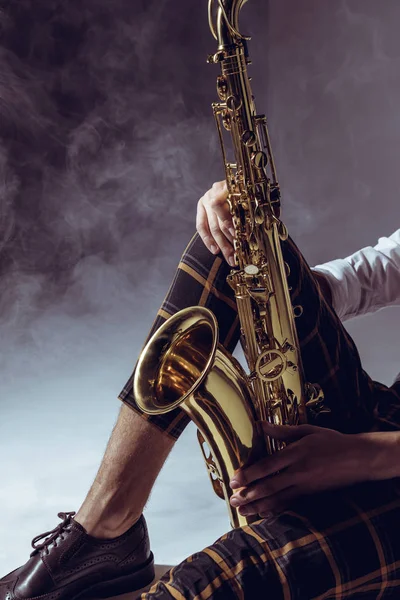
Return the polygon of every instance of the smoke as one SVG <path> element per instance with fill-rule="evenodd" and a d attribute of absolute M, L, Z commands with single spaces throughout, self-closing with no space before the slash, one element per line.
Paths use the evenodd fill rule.
<path fill-rule="evenodd" d="M 214 181 L 222 178 L 221 159 L 210 108 L 215 96 L 216 69 L 206 65 L 205 57 L 216 48 L 207 26 L 205 3 L 150 1 L 98 1 L 20 0 L 13 2 L 0 2 L 0 336 L 21 343 L 34 339 L 38 321 L 54 314 L 83 323 L 89 315 L 126 316 L 132 313 L 151 316 L 167 287 L 181 251 L 194 229 L 196 201 Z M 350 253 L 392 229 L 390 211 L 377 211 L 373 228 L 365 205 L 384 195 L 389 206 L 394 206 L 400 126 L 397 108 L 400 57 L 396 24 L 400 9 L 394 0 L 387 3 L 385 11 L 377 11 L 373 1 L 343 0 L 335 4 L 310 0 L 297 5 L 290 0 L 270 4 L 255 0 L 244 8 L 241 29 L 254 35 L 251 43 L 252 71 L 258 109 L 267 114 L 283 194 L 284 218 L 290 231 L 312 263 Z"/>
<path fill-rule="evenodd" d="M 351 0 L 336 2 L 309 0 L 296 4 L 290 0 L 270 4 L 270 36 L 268 48 L 270 83 L 268 94 L 268 111 L 272 139 L 283 190 L 284 216 L 291 232 L 312 263 L 348 254 L 366 245 L 374 244 L 379 236 L 391 234 L 394 227 L 391 216 L 396 209 L 396 190 L 398 186 L 397 158 L 400 147 L 400 117 L 397 109 L 400 86 L 399 67 L 400 54 L 396 22 L 400 16 L 400 5 L 393 0 L 386 1 L 384 12 L 373 1 Z M 373 210 L 374 204 L 384 197 L 385 210 Z"/>
<path fill-rule="evenodd" d="M 206 55 L 216 49 L 208 28 L 205 2 L 171 2 L 159 0 L 62 0 L 0 0 L 0 383 L 0 427 L 5 459 L 0 466 L 2 480 L 0 533 L 8 554 L 0 552 L 1 574 L 26 561 L 27 538 L 53 526 L 54 515 L 65 505 L 77 510 L 96 471 L 119 406 L 115 399 L 128 376 L 183 249 L 194 230 L 196 201 L 223 173 L 210 104 L 215 98 L 216 69 L 206 64 Z M 192 460 L 202 461 L 199 453 L 183 444 L 179 464 L 193 477 L 180 482 L 175 468 L 175 492 L 194 488 L 200 469 L 192 469 Z M 202 479 L 206 495 L 197 501 L 209 517 L 211 492 L 204 472 Z M 159 519 L 155 532 L 160 548 L 170 536 Z M 161 483 L 155 514 L 165 513 L 165 486 Z M 164 560 L 177 560 L 189 551 L 183 548 L 169 552 Z M 225 528 L 223 506 L 217 505 Z M 189 511 L 185 523 L 193 522 Z"/>
<path fill-rule="evenodd" d="M 192 85 L 197 76 L 193 64 L 205 64 L 206 49 L 201 43 L 188 54 L 184 47 L 191 39 L 196 16 L 203 16 L 205 39 L 209 42 L 204 6 L 183 4 L 171 20 L 171 6 L 167 1 L 130 2 L 126 0 L 77 2 L 19 0 L 1 3 L 0 21 L 2 42 L 0 57 L 0 326 L 3 336 L 27 335 L 27 329 L 47 311 L 78 317 L 136 304 L 162 295 L 181 251 L 194 228 L 196 202 L 222 170 L 210 110 L 213 74 L 207 70 L 208 90 L 204 94 Z"/>

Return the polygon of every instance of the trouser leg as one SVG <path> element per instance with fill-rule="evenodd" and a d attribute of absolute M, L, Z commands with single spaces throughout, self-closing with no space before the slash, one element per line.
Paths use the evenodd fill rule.
<path fill-rule="evenodd" d="M 388 592 L 399 585 L 400 546 L 398 540 L 400 516 L 398 483 L 391 481 L 357 486 L 351 491 L 346 490 L 315 495 L 312 499 L 301 500 L 294 511 L 288 511 L 245 528 L 231 531 L 205 550 L 194 555 L 173 569 L 145 599 L 189 598 L 254 599 L 262 590 L 272 598 L 296 599 L 319 598 L 340 594 L 343 598 L 357 597 L 358 589 L 362 598 L 368 597 L 364 593 Z M 284 257 L 289 267 L 292 303 L 303 307 L 303 313 L 296 322 L 306 379 L 323 387 L 327 404 L 332 412 L 323 424 L 349 433 L 383 427 L 381 421 L 385 405 L 391 407 L 388 428 L 399 428 L 398 389 L 375 384 L 363 370 L 356 347 L 334 312 L 324 299 L 309 267 L 293 242 L 289 239 L 283 246 Z M 172 314 L 184 307 L 198 304 L 212 308 L 221 328 L 221 342 L 232 351 L 240 335 L 233 295 L 225 281 L 229 268 L 222 260 L 209 254 L 196 235 L 184 255 L 172 286 L 153 327 L 153 332 Z M 186 416 L 179 410 L 162 417 L 150 417 L 155 425 L 173 437 L 178 437 L 187 423 Z M 136 410 L 131 379 L 120 397 Z"/>
<path fill-rule="evenodd" d="M 392 407 L 393 417 L 388 426 L 399 429 L 400 417 L 397 407 L 399 402 L 393 391 L 384 386 L 375 384 L 362 368 L 358 352 L 353 341 L 329 304 L 325 301 L 318 284 L 304 258 L 291 239 L 282 244 L 284 257 L 290 269 L 289 283 L 293 305 L 302 305 L 303 315 L 296 319 L 296 323 L 306 380 L 312 383 L 319 383 L 323 388 L 327 404 L 332 414 L 319 424 L 348 432 L 367 431 L 377 424 L 380 428 L 384 408 L 388 403 Z M 240 330 L 233 293 L 226 281 L 230 268 L 220 255 L 216 257 L 207 250 L 199 236 L 195 235 L 184 252 L 169 291 L 159 311 L 149 336 L 161 326 L 167 318 L 183 308 L 198 305 L 208 307 L 216 316 L 220 331 L 220 341 L 229 351 L 233 351 L 239 339 Z M 119 396 L 123 401 L 172 438 L 177 439 L 189 422 L 187 415 L 179 409 L 163 415 L 149 417 L 141 413 L 135 402 L 132 387 L 133 374 Z M 376 408 L 377 403 L 376 394 L 378 390 L 382 409 L 378 415 Z"/>
<path fill-rule="evenodd" d="M 220 538 L 211 546 L 191 556 L 169 572 L 146 594 L 142 594 L 142 600 L 223 600 L 267 598 L 273 600 L 325 600 L 337 598 L 355 600 L 396 598 L 400 592 L 400 480 L 361 484 L 350 489 L 320 494 L 299 501 L 294 509 L 243 528 L 233 530 Z"/>

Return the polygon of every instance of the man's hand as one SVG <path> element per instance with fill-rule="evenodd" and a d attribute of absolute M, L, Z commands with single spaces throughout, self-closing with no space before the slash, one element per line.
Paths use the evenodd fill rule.
<path fill-rule="evenodd" d="M 196 220 L 196 227 L 199 234 L 204 243 L 210 252 L 217 254 L 221 252 L 228 263 L 234 267 L 234 252 L 233 245 L 234 231 L 232 218 L 227 200 L 228 192 L 225 180 L 213 184 L 212 188 L 198 201 Z M 332 294 L 328 280 L 322 273 L 314 271 L 313 274 L 320 286 L 327 303 L 332 304 Z"/>
<path fill-rule="evenodd" d="M 224 257 L 231 266 L 234 266 L 234 259 L 233 242 L 234 232 L 232 220 L 227 200 L 228 192 L 226 182 L 222 181 L 213 184 L 212 188 L 199 200 L 197 208 L 196 228 L 205 245 L 212 253 L 217 254 L 221 251 Z"/>
<path fill-rule="evenodd" d="M 239 512 L 243 515 L 258 515 L 262 517 L 277 510 L 281 510 L 300 496 L 346 486 L 376 478 L 376 459 L 380 458 L 378 438 L 368 433 L 349 435 L 332 430 L 311 425 L 289 426 L 272 425 L 263 421 L 262 427 L 265 434 L 275 439 L 285 441 L 288 445 L 280 451 L 238 471 L 231 480 L 231 489 L 239 489 L 231 497 L 231 506 L 240 506 Z"/>

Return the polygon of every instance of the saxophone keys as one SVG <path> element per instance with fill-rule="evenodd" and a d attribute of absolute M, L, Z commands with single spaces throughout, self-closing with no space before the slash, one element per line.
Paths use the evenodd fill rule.
<path fill-rule="evenodd" d="M 271 411 L 276 411 L 282 407 L 282 400 L 278 399 L 280 400 L 272 400 L 270 403 L 270 407 Z"/>
<path fill-rule="evenodd" d="M 228 97 L 226 101 L 226 105 L 228 109 L 231 113 L 235 113 L 240 110 L 242 106 L 242 99 L 236 96 L 232 95 Z"/>
<path fill-rule="evenodd" d="M 305 388 L 307 399 L 305 403 L 306 408 L 313 418 L 317 419 L 330 414 L 331 410 L 329 407 L 324 405 L 324 394 L 322 389 L 318 384 L 314 384 L 306 383 Z"/>
<path fill-rule="evenodd" d="M 257 239 L 254 235 L 255 234 L 251 234 L 251 236 L 248 242 L 249 247 L 253 253 L 257 252 L 259 249 L 259 245 Z"/>
<path fill-rule="evenodd" d="M 284 224 L 283 222 L 278 219 L 278 234 L 281 240 L 281 241 L 285 241 L 288 239 L 289 235 L 287 228 Z"/>
<path fill-rule="evenodd" d="M 271 291 L 265 287 L 259 287 L 249 290 L 249 294 L 253 300 L 255 300 L 259 306 L 260 312 L 260 316 L 265 316 L 265 309 L 263 309 L 270 299 L 272 295 Z"/>
<path fill-rule="evenodd" d="M 207 62 L 209 64 L 218 64 L 218 63 L 223 61 L 225 57 L 225 52 L 222 50 L 220 50 L 213 54 L 208 55 Z"/>
<path fill-rule="evenodd" d="M 244 144 L 248 147 L 253 147 L 256 143 L 257 142 L 257 138 L 254 132 L 249 130 L 246 130 L 242 135 L 242 140 Z"/>
<path fill-rule="evenodd" d="M 270 382 L 277 380 L 287 368 L 287 360 L 283 352 L 274 348 L 273 350 L 268 350 L 260 354 L 256 362 L 255 369 L 259 377 L 265 381 Z"/>
<path fill-rule="evenodd" d="M 282 350 L 285 354 L 289 352 L 296 353 L 297 351 L 294 345 L 290 343 L 286 340 L 282 347 Z"/>
<path fill-rule="evenodd" d="M 324 400 L 324 394 L 322 389 L 319 384 L 306 383 L 305 388 L 306 394 L 308 399 L 306 404 L 310 406 L 320 403 Z"/>
<path fill-rule="evenodd" d="M 223 102 L 227 99 L 228 87 L 226 78 L 222 76 L 219 76 L 217 80 L 217 93 L 219 97 Z"/>
<path fill-rule="evenodd" d="M 230 113 L 226 110 L 222 113 L 222 123 L 224 127 L 227 131 L 231 131 L 232 125 L 232 118 Z"/>
<path fill-rule="evenodd" d="M 264 171 L 267 168 L 268 164 L 268 157 L 266 153 L 262 151 L 258 151 L 258 152 L 253 153 L 251 159 L 253 165 L 256 169 L 260 171 Z"/>
<path fill-rule="evenodd" d="M 299 305 L 297 305 L 293 307 L 293 314 L 295 318 L 298 318 L 302 316 L 304 311 L 303 307 Z"/>
<path fill-rule="evenodd" d="M 259 205 L 258 205 L 255 211 L 254 216 L 254 220 L 257 225 L 263 225 L 265 221 L 265 215 L 263 210 L 261 206 Z"/>

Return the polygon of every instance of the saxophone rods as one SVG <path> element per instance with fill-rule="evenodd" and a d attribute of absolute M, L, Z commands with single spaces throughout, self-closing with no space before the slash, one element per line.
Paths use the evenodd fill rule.
<path fill-rule="evenodd" d="M 272 423 L 293 425 L 306 422 L 306 405 L 317 410 L 323 399 L 321 390 L 304 382 L 299 346 L 295 324 L 295 314 L 301 314 L 301 307 L 292 308 L 287 280 L 288 269 L 282 257 L 281 242 L 287 238 L 287 231 L 280 218 L 280 192 L 265 117 L 257 114 L 247 69 L 250 62 L 247 46 L 249 38 L 239 32 L 239 14 L 246 0 L 218 0 L 214 18 L 214 0 L 209 0 L 209 21 L 211 31 L 218 43 L 217 52 L 208 58 L 209 63 L 221 65 L 221 74 L 217 80 L 218 101 L 212 105 L 222 152 L 228 190 L 228 200 L 235 230 L 235 267 L 227 278 L 235 296 L 241 328 L 243 348 L 249 370 L 248 376 L 241 366 L 218 342 L 218 325 L 215 317 L 208 309 L 197 307 L 185 309 L 170 317 L 148 342 L 139 359 L 134 379 L 134 394 L 138 405 L 146 414 L 162 414 L 179 407 L 187 413 L 197 426 L 200 445 L 215 493 L 226 501 L 232 527 L 242 526 L 256 520 L 242 515 L 228 503 L 232 493 L 228 483 L 236 471 L 265 452 L 272 454 L 283 446 L 269 438 L 265 439 L 258 434 L 257 421 L 266 420 Z M 225 141 L 225 136 L 230 137 L 230 148 Z"/>

